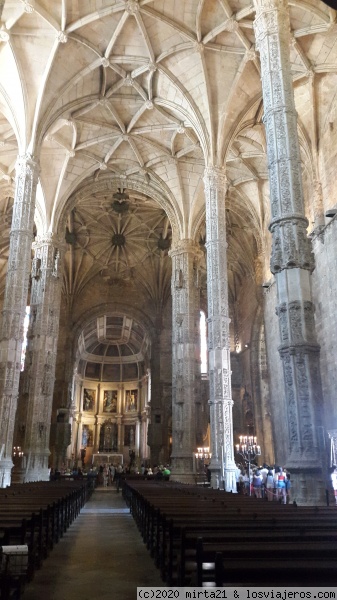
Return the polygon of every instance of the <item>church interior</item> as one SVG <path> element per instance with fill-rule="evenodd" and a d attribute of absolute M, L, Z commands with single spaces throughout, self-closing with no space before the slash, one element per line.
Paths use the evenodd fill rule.
<path fill-rule="evenodd" d="M 70 468 L 82 462 L 86 471 L 104 461 L 128 465 L 131 456 L 138 465 L 170 465 L 172 481 L 194 483 L 206 454 L 213 487 L 235 492 L 239 436 L 252 436 L 259 447 L 259 462 L 286 467 L 291 474 L 294 494 L 300 504 L 324 504 L 327 476 L 337 460 L 337 329 L 335 311 L 337 288 L 337 11 L 318 0 L 7 0 L 1 3 L 0 56 L 0 272 L 0 485 L 49 479 L 49 468 Z"/>

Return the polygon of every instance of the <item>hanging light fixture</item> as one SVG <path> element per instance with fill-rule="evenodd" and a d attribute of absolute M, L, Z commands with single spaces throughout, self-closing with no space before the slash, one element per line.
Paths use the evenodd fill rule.
<path fill-rule="evenodd" d="M 129 196 L 123 189 L 119 188 L 118 187 L 118 191 L 113 194 L 114 201 L 112 203 L 112 208 L 116 213 L 120 214 L 127 213 L 129 209 L 129 202 L 126 201 L 129 200 Z"/>
<path fill-rule="evenodd" d="M 122 189 L 120 188 L 119 187 L 117 192 L 113 194 L 113 198 L 115 198 L 120 203 L 124 201 L 129 200 L 129 195 Z"/>

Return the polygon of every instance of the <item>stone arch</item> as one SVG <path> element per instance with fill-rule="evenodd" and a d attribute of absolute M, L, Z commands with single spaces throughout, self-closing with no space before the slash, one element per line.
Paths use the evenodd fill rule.
<path fill-rule="evenodd" d="M 59 205 L 54 216 L 54 229 L 61 232 L 65 231 L 67 215 L 76 205 L 77 201 L 98 192 L 115 192 L 118 187 L 127 188 L 141 193 L 150 197 L 157 202 L 160 207 L 165 211 L 170 221 L 172 229 L 172 244 L 176 243 L 181 237 L 182 225 L 182 219 L 178 208 L 173 198 L 169 198 L 165 189 L 154 185 L 151 182 L 148 184 L 135 177 L 128 177 L 114 175 L 107 177 L 103 177 L 98 181 L 93 181 L 82 186 L 70 196 L 63 206 Z"/>
<path fill-rule="evenodd" d="M 148 332 L 151 341 L 151 343 L 155 335 L 155 325 L 142 310 L 127 304 L 126 302 L 115 302 L 111 303 L 106 303 L 98 305 L 82 314 L 77 320 L 72 332 L 73 346 L 73 360 L 76 361 L 76 354 L 78 347 L 78 343 L 79 337 L 85 325 L 94 319 L 104 315 L 111 316 L 119 314 L 123 314 L 137 321 L 144 325 L 144 329 Z"/>

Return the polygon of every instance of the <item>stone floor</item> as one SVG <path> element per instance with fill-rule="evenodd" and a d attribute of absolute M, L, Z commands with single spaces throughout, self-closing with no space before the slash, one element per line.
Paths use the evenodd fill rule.
<path fill-rule="evenodd" d="M 26 587 L 21 600 L 36 600 L 43 598 L 51 600 L 136 600 L 137 586 L 146 586 L 163 587 L 164 584 L 144 544 L 133 519 L 120 493 L 118 495 L 114 487 L 96 489 L 91 499 L 44 562 L 42 568 L 36 572 L 34 579 Z"/>

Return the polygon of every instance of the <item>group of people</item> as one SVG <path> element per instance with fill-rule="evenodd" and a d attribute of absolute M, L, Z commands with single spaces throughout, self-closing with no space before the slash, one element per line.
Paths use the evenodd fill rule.
<path fill-rule="evenodd" d="M 168 480 L 171 473 L 170 469 L 168 465 L 162 466 L 164 465 L 155 465 L 152 470 L 152 466 L 146 467 L 142 463 L 141 468 L 139 474 L 152 478 L 157 479 L 163 479 Z"/>
<path fill-rule="evenodd" d="M 112 464 L 100 464 L 98 471 L 98 485 L 103 485 L 103 487 L 112 486 L 115 482 L 118 492 L 120 485 L 120 480 L 124 472 L 123 466 L 120 463 L 116 466 Z"/>
<path fill-rule="evenodd" d="M 116 465 L 108 464 L 100 464 L 98 471 L 98 485 L 103 485 L 103 487 L 107 487 L 116 484 L 117 490 L 119 492 L 120 483 L 123 476 L 127 474 L 140 475 L 151 478 L 168 480 L 171 472 L 168 465 L 161 465 L 152 467 L 146 467 L 143 463 L 139 469 L 134 465 L 130 464 L 129 466 L 124 468 L 121 464 Z"/>
<path fill-rule="evenodd" d="M 257 498 L 263 498 L 269 501 L 278 501 L 283 504 L 289 503 L 290 499 L 290 492 L 291 486 L 290 473 L 285 469 L 280 466 L 271 467 L 265 464 L 261 467 L 255 467 L 251 468 L 249 477 L 248 469 L 238 469 L 237 484 L 238 492 L 247 495 L 253 495 Z"/>

